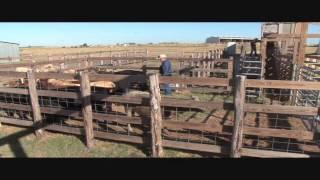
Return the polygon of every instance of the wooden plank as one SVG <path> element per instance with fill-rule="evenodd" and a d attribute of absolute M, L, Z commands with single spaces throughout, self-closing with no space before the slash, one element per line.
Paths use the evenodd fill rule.
<path fill-rule="evenodd" d="M 99 138 L 110 140 L 117 141 L 132 143 L 141 144 L 148 144 L 149 142 L 149 141 L 146 137 L 132 136 L 119 134 L 103 132 L 99 131 L 94 131 L 94 137 Z"/>
<path fill-rule="evenodd" d="M 161 100 L 160 90 L 159 83 L 159 75 L 157 74 L 152 74 L 149 76 L 150 88 L 150 99 L 151 119 L 151 124 L 150 128 L 152 137 L 152 156 L 155 157 L 161 157 L 163 156 L 162 137 L 161 138 L 162 130 L 162 118 L 160 102 Z"/>
<path fill-rule="evenodd" d="M 300 38 L 300 34 L 267 34 L 269 35 L 265 35 L 265 38 Z"/>
<path fill-rule="evenodd" d="M 289 138 L 301 140 L 314 140 L 315 135 L 313 132 L 304 130 L 293 130 L 279 129 L 263 128 L 249 127 L 245 127 L 244 130 L 244 134 L 249 135 L 254 135 L 268 137 L 272 137 Z"/>
<path fill-rule="evenodd" d="M 204 102 L 191 100 L 186 100 L 170 98 L 163 98 L 161 105 L 162 106 L 172 107 L 176 107 L 196 109 L 200 109 L 206 111 L 210 111 L 214 109 L 225 109 L 232 110 L 233 108 L 233 103 L 226 103 L 222 101 L 211 102 L 207 101 L 209 102 L 202 101 Z"/>
<path fill-rule="evenodd" d="M 295 153 L 281 152 L 277 151 L 263 150 L 252 149 L 246 148 L 242 148 L 241 153 L 242 156 L 253 157 L 270 158 L 309 158 L 310 156 L 311 155 Z"/>
<path fill-rule="evenodd" d="M 42 107 L 40 108 L 42 113 L 50 114 L 54 114 L 64 116 L 69 116 L 75 118 L 82 118 L 82 116 L 81 111 L 70 110 L 64 109 L 55 108 L 47 107 Z"/>
<path fill-rule="evenodd" d="M 83 71 L 81 72 L 80 73 L 80 86 L 81 94 L 82 108 L 82 112 L 84 124 L 86 139 L 86 144 L 88 148 L 92 148 L 94 144 L 93 143 L 94 138 L 93 131 L 93 118 L 92 114 L 91 95 L 91 90 L 89 78 L 88 73 L 89 72 Z"/>
<path fill-rule="evenodd" d="M 247 79 L 245 83 L 245 87 L 264 88 L 285 89 L 294 89 L 313 90 L 320 90 L 320 83 L 318 82 L 314 82 L 298 81 L 294 81 L 276 80 L 261 80 L 251 79 Z"/>
<path fill-rule="evenodd" d="M 135 81 L 141 83 L 145 83 L 147 77 L 144 75 L 129 75 L 111 74 L 90 74 L 89 76 L 91 81 L 111 81 L 115 82 L 120 81 Z"/>
<path fill-rule="evenodd" d="M 20 78 L 27 78 L 27 74 L 25 72 L 21 72 L 7 71 L 0 71 L 0 76 L 1 78 L 6 77 L 18 78 L 16 79 Z"/>
<path fill-rule="evenodd" d="M 273 105 L 252 104 L 247 103 L 246 103 L 244 108 L 246 112 L 256 112 L 267 113 L 286 114 L 297 115 L 316 116 L 318 113 L 319 109 L 315 107 L 311 107 L 293 106 Z"/>
<path fill-rule="evenodd" d="M 235 111 L 234 116 L 234 123 L 232 139 L 230 154 L 230 156 L 234 158 L 238 158 L 242 156 L 241 155 L 240 152 L 242 147 L 243 133 L 244 112 L 245 92 L 245 84 L 246 76 L 241 76 L 237 75 L 236 77 L 235 84 L 235 92 L 234 107 Z"/>
<path fill-rule="evenodd" d="M 320 38 L 320 34 L 307 34 L 307 38 Z"/>
<path fill-rule="evenodd" d="M 78 79 L 76 74 L 64 73 L 58 73 L 44 72 L 46 73 L 42 72 L 37 72 L 39 73 L 35 73 L 35 77 L 38 79 L 51 79 L 68 80 L 76 80 Z"/>
<path fill-rule="evenodd" d="M 37 136 L 41 136 L 43 134 L 43 130 L 41 128 L 42 124 L 43 125 L 40 108 L 38 96 L 36 86 L 36 80 L 34 74 L 32 70 L 29 70 L 27 73 L 28 83 L 29 89 L 30 101 L 32 110 L 34 125 L 35 129 L 36 128 L 35 132 Z"/>
<path fill-rule="evenodd" d="M 46 90 L 38 90 L 38 94 L 39 96 L 54 97 L 61 98 L 76 99 L 80 100 L 81 98 L 81 94 L 77 92 L 66 92 L 62 91 Z M 1 93 L 1 88 L 0 91 Z M 21 93 L 16 93 L 19 94 Z"/>
<path fill-rule="evenodd" d="M 29 105 L 16 104 L 10 103 L 6 103 L 0 102 L 0 108 L 9 109 L 13 109 L 23 111 L 32 111 L 31 106 Z"/>
<path fill-rule="evenodd" d="M 29 90 L 28 89 L 18 88 L 1 87 L 0 87 L 0 92 L 3 93 L 8 93 L 12 94 L 10 93 L 14 94 L 27 95 L 29 94 Z"/>
<path fill-rule="evenodd" d="M 30 127 L 32 127 L 34 123 L 31 121 L 25 120 L 21 120 L 12 118 L 0 117 L 0 122 L 3 123 L 15 125 Z"/>
<path fill-rule="evenodd" d="M 164 121 L 163 122 L 163 126 L 164 128 L 180 130 L 183 129 L 196 130 L 200 131 L 204 131 L 213 133 L 222 132 L 222 126 L 217 126 L 216 124 L 198 123 L 192 122 L 176 121 L 166 120 Z"/>
<path fill-rule="evenodd" d="M 204 78 L 186 77 L 175 77 L 165 76 L 161 76 L 160 79 L 160 83 L 173 83 L 186 84 L 197 85 L 201 85 L 206 86 L 204 85 L 211 86 L 230 86 L 231 84 L 231 80 L 227 78 Z"/>
<path fill-rule="evenodd" d="M 198 68 L 194 68 L 196 69 L 192 69 L 192 71 L 199 72 L 206 72 L 221 73 L 229 73 L 229 70 L 227 69 L 210 69 Z"/>
<path fill-rule="evenodd" d="M 72 127 L 64 126 L 54 124 L 50 124 L 44 127 L 46 128 L 44 129 L 49 130 L 55 131 L 71 134 L 80 135 L 84 135 L 85 133 L 83 129 L 81 128 Z"/>
<path fill-rule="evenodd" d="M 221 154 L 227 154 L 230 148 L 216 145 L 202 144 L 185 142 L 181 142 L 168 140 L 163 140 L 163 145 L 164 147 L 168 147 L 178 149 L 190 150 L 195 151 L 205 152 Z"/>
<path fill-rule="evenodd" d="M 136 117 L 130 117 L 122 115 L 103 114 L 101 113 L 93 113 L 93 118 L 99 120 L 111 121 L 120 123 L 125 124 L 127 124 L 148 125 L 150 124 L 150 119 L 146 118 Z"/>

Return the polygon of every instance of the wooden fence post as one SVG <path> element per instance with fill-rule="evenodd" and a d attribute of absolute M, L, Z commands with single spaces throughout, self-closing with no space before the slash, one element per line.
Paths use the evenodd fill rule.
<path fill-rule="evenodd" d="M 200 60 L 198 60 L 197 63 L 196 67 L 197 65 L 197 69 L 200 69 L 201 68 L 200 64 Z M 198 79 L 200 77 L 200 73 L 202 73 L 198 70 L 199 71 L 196 71 Z"/>
<path fill-rule="evenodd" d="M 160 104 L 161 98 L 159 85 L 159 81 L 158 74 L 152 74 L 149 76 L 150 86 L 150 96 L 151 116 L 151 123 L 150 128 L 151 126 L 152 144 L 152 156 L 155 157 L 161 157 L 163 156 L 162 137 L 161 139 L 162 127 L 162 121 L 161 108 Z"/>
<path fill-rule="evenodd" d="M 94 147 L 92 146 L 94 145 L 93 142 L 94 137 L 93 130 L 93 118 L 92 114 L 91 97 L 91 91 L 89 78 L 88 73 L 87 71 L 81 71 L 80 74 L 80 88 L 81 92 L 82 108 L 82 112 L 84 125 L 86 140 L 86 144 L 88 148 Z"/>
<path fill-rule="evenodd" d="M 233 134 L 232 136 L 230 156 L 234 158 L 238 158 L 241 157 L 241 151 L 243 135 L 243 128 L 244 114 L 245 94 L 245 83 L 246 77 L 244 76 L 237 75 L 235 81 L 235 90 L 234 107 L 235 111 L 234 116 L 234 121 Z"/>
<path fill-rule="evenodd" d="M 37 91 L 36 88 L 36 80 L 34 74 L 32 70 L 29 70 L 27 73 L 28 82 L 31 105 L 33 117 L 35 132 L 36 136 L 40 137 L 43 133 L 43 130 L 41 129 L 42 125 L 42 120 L 40 108 Z"/>
<path fill-rule="evenodd" d="M 65 63 L 60 63 L 60 71 L 63 71 L 65 68 Z"/>

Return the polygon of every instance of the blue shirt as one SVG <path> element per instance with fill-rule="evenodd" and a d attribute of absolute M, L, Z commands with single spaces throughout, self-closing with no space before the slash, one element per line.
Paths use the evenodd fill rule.
<path fill-rule="evenodd" d="M 166 59 L 168 60 L 166 60 L 161 63 L 160 70 L 160 74 L 164 76 L 171 76 L 172 70 L 172 66 L 170 60 Z"/>

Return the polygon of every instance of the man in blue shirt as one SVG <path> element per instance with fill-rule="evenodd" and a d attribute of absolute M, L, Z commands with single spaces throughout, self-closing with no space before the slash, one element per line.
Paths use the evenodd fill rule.
<path fill-rule="evenodd" d="M 164 53 L 159 56 L 160 61 L 161 59 L 160 73 L 163 76 L 171 76 L 172 74 L 172 66 L 171 62 Z M 164 95 L 171 96 L 172 94 L 172 90 L 170 86 L 170 84 L 163 84 L 164 94 Z M 172 117 L 172 111 L 166 107 L 164 110 L 164 118 L 169 119 L 173 118 Z"/>
<path fill-rule="evenodd" d="M 165 54 L 161 54 L 159 57 L 161 61 L 160 72 L 161 75 L 164 76 L 171 76 L 172 72 L 172 66 L 171 62 L 167 57 Z M 172 95 L 172 91 L 170 85 L 171 84 L 163 84 L 164 90 L 164 94 L 166 95 L 170 95 L 168 96 Z"/>

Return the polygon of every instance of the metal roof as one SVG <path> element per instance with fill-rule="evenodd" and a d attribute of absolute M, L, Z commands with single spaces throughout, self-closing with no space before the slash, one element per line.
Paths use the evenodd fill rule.
<path fill-rule="evenodd" d="M 15 44 L 19 45 L 19 43 L 15 43 L 3 41 L 0 41 L 0 43 Z"/>

